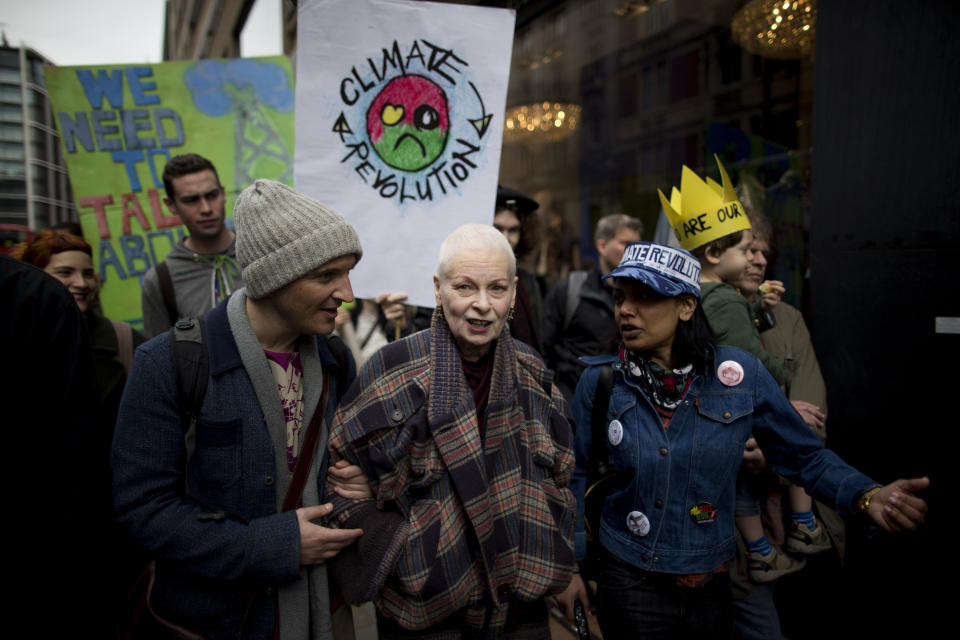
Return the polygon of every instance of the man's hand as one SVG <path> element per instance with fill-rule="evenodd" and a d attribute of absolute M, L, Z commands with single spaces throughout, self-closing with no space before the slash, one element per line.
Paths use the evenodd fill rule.
<path fill-rule="evenodd" d="M 825 423 L 826 415 L 819 407 L 809 402 L 798 400 L 793 400 L 791 404 L 806 424 L 812 429 L 817 432 L 821 432 L 825 427 Z"/>
<path fill-rule="evenodd" d="M 555 596 L 558 603 L 563 610 L 569 623 L 574 623 L 574 602 L 579 599 L 583 604 L 585 609 L 589 609 L 589 601 L 586 589 L 580 574 L 574 574 L 568 587 L 561 593 Z"/>
<path fill-rule="evenodd" d="M 330 513 L 334 507 L 328 503 L 323 505 L 300 508 L 296 510 L 299 525 L 300 537 L 300 565 L 315 565 L 335 556 L 340 550 L 353 542 L 364 532 L 360 529 L 331 529 L 314 524 L 310 521 L 324 516 Z"/>
<path fill-rule="evenodd" d="M 409 296 L 405 293 L 382 293 L 376 298 L 376 302 L 381 308 L 386 319 L 395 325 L 402 328 L 406 325 L 406 311 L 403 303 Z"/>
<path fill-rule="evenodd" d="M 881 528 L 890 533 L 901 534 L 915 531 L 919 525 L 923 523 L 928 507 L 923 499 L 913 495 L 917 491 L 924 489 L 929 485 L 929 477 L 909 479 L 901 479 L 885 486 L 872 497 L 868 510 L 868 514 Z"/>
<path fill-rule="evenodd" d="M 745 444 L 745 448 L 742 459 L 742 465 L 754 473 L 759 473 L 763 471 L 767 468 L 765 458 L 755 439 L 751 436 Z"/>
<path fill-rule="evenodd" d="M 327 479 L 327 484 L 332 487 L 335 492 L 342 497 L 353 500 L 368 500 L 373 498 L 373 492 L 360 467 L 351 464 L 346 460 L 341 459 L 328 468 Z"/>
<path fill-rule="evenodd" d="M 767 280 L 760 284 L 758 292 L 761 296 L 761 306 L 764 312 L 770 312 L 780 301 L 782 296 L 785 291 L 785 287 L 781 281 L 771 280 Z"/>

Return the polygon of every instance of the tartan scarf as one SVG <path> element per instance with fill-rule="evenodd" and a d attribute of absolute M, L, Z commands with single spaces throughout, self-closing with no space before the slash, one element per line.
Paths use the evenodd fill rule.
<path fill-rule="evenodd" d="M 472 392 L 466 380 L 458 347 L 446 321 L 435 308 L 431 321 L 431 376 L 428 414 L 430 421 L 438 421 L 440 416 L 449 415 L 467 394 L 472 396 Z M 514 343 L 510 337 L 508 324 L 504 323 L 501 333 L 493 345 L 493 364 L 487 406 L 495 405 L 507 400 L 515 393 L 515 366 L 517 359 Z"/>

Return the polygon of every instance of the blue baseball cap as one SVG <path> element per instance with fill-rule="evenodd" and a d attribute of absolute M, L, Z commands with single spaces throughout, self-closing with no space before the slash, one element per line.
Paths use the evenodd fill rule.
<path fill-rule="evenodd" d="M 700 280 L 701 266 L 699 260 L 686 250 L 650 242 L 636 242 L 628 245 L 618 266 L 610 273 L 605 275 L 603 279 L 616 277 L 638 280 L 654 291 L 666 297 L 675 297 L 686 293 L 700 299 Z"/>

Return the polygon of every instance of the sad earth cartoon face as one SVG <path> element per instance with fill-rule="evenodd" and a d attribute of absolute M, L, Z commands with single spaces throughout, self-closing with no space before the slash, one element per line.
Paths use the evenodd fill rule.
<path fill-rule="evenodd" d="M 371 104 L 367 113 L 367 129 L 375 151 L 384 162 L 394 168 L 406 171 L 418 171 L 428 166 L 441 155 L 445 147 L 449 129 L 448 106 L 447 98 L 443 90 L 427 78 L 416 75 L 405 75 L 395 78 L 387 83 Z"/>

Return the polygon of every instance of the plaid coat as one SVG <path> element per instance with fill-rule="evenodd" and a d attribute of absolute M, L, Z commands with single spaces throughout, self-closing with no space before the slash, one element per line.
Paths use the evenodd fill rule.
<path fill-rule="evenodd" d="M 363 468 L 375 494 L 375 501 L 355 502 L 330 495 L 340 525 L 365 529 L 358 545 L 331 561 L 349 600 L 373 599 L 380 613 L 410 630 L 425 629 L 459 611 L 466 624 L 495 637 L 504 624 L 509 600 L 533 601 L 568 586 L 574 564 L 573 539 L 576 504 L 567 486 L 575 463 L 567 406 L 541 359 L 527 346 L 512 339 L 506 329 L 496 343 L 484 443 L 479 440 L 477 414 L 455 344 L 444 319 L 434 317 L 431 329 L 389 345 L 369 360 L 342 401 L 329 439 L 333 455 L 346 458 Z"/>

